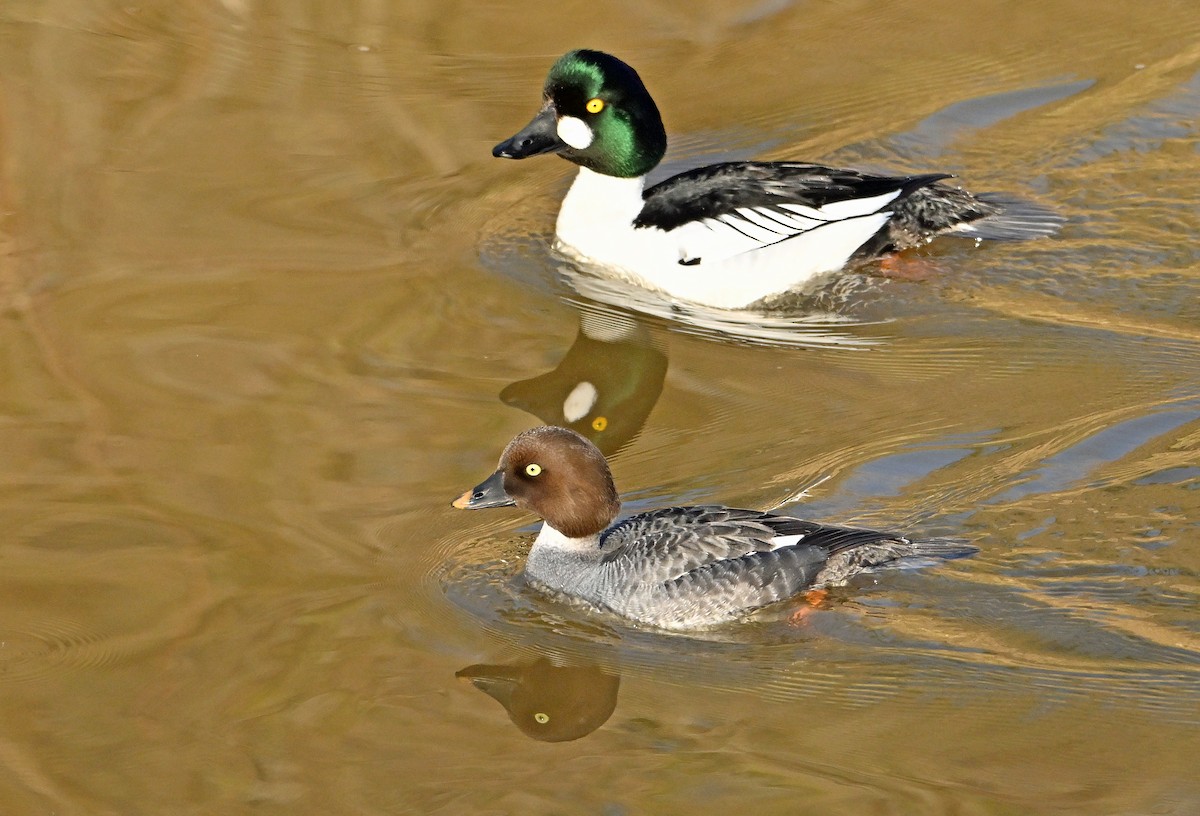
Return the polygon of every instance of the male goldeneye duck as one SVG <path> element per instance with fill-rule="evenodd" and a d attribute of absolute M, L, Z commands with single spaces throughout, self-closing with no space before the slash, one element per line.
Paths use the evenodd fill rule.
<path fill-rule="evenodd" d="M 610 54 L 576 49 L 558 59 L 544 84 L 542 108 L 524 129 L 493 148 L 493 156 L 517 159 L 554 152 L 581 167 L 560 208 L 556 228 L 558 248 L 570 257 L 636 284 L 703 305 L 741 309 L 854 262 L 925 244 L 938 234 L 951 233 L 974 239 L 1020 240 L 1045 236 L 1057 231 L 1064 219 L 1043 207 L 1000 194 L 974 194 L 940 183 L 951 175 L 940 173 L 891 177 L 794 162 L 725 162 L 687 171 L 645 188 L 646 175 L 660 163 L 668 143 L 658 109 L 635 70 Z"/>
<path fill-rule="evenodd" d="M 893 533 L 826 525 L 779 514 L 711 505 L 666 508 L 635 515 L 613 524 L 621 506 L 606 459 L 592 443 L 571 429 L 544 425 L 519 434 L 504 448 L 496 472 L 452 503 L 457 508 L 476 509 L 516 505 L 540 516 L 544 522 L 526 560 L 525 575 L 530 585 L 547 594 L 609 612 L 665 630 L 700 629 L 736 620 L 755 610 L 810 590 L 840 584 L 856 573 L 909 559 L 962 557 L 976 552 L 976 548 L 950 541 L 917 542 Z"/>

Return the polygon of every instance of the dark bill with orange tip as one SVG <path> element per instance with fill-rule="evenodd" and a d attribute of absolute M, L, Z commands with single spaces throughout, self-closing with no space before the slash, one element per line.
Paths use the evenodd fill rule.
<path fill-rule="evenodd" d="M 510 506 L 514 506 L 515 502 L 508 495 L 504 488 L 503 481 L 503 472 L 498 470 L 487 479 L 471 490 L 465 492 L 451 503 L 453 507 L 461 509 L 480 509 Z"/>

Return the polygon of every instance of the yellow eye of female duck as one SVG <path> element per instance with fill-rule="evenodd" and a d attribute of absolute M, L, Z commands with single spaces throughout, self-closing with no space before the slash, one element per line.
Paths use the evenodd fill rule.
<path fill-rule="evenodd" d="M 605 103 L 601 98 L 591 98 L 586 104 L 586 110 L 590 113 L 595 114 L 603 110 Z"/>
<path fill-rule="evenodd" d="M 530 463 L 525 468 L 526 475 L 533 477 L 537 476 L 543 471 L 540 465 L 536 463 Z"/>
<path fill-rule="evenodd" d="M 549 715 L 543 712 L 537 712 L 534 716 L 535 721 L 540 724 L 544 724 L 548 723 L 550 719 Z"/>

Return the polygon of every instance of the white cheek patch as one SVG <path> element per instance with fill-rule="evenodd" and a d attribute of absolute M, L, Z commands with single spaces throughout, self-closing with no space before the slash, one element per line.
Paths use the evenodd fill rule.
<path fill-rule="evenodd" d="M 573 148 L 580 150 L 586 149 L 592 143 L 594 136 L 592 129 L 581 120 L 575 117 L 563 116 L 557 120 L 557 133 L 560 139 Z"/>
<path fill-rule="evenodd" d="M 586 381 L 582 381 L 569 393 L 563 404 L 563 416 L 569 422 L 575 422 L 588 414 L 597 400 L 598 392 L 594 385 Z"/>

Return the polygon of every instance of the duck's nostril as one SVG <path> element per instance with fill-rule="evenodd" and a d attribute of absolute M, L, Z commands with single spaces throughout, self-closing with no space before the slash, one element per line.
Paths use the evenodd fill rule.
<path fill-rule="evenodd" d="M 476 491 L 472 496 L 472 500 L 477 500 L 482 499 L 485 495 L 483 491 Z"/>

